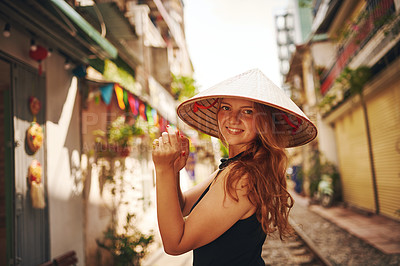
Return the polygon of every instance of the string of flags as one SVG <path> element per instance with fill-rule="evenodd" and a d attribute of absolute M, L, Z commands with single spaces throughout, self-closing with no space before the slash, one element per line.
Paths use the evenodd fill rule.
<path fill-rule="evenodd" d="M 122 88 L 119 84 L 115 83 L 111 83 L 100 87 L 100 94 L 102 99 L 106 105 L 110 104 L 114 94 L 115 94 L 119 108 L 122 110 L 131 112 L 134 118 L 140 117 L 149 123 L 149 125 L 156 126 L 162 131 L 166 131 L 166 126 L 171 123 L 162 116 L 158 114 L 157 110 L 153 108 L 148 104 L 144 102 L 137 97 L 133 94 Z"/>

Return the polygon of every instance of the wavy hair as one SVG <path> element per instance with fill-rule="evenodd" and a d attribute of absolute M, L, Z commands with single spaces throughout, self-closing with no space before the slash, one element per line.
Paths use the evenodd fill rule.
<path fill-rule="evenodd" d="M 274 116 L 279 114 L 277 110 L 268 106 L 254 102 L 255 114 L 254 125 L 257 131 L 257 136 L 253 142 L 249 144 L 239 160 L 233 162 L 226 181 L 225 190 L 232 199 L 238 200 L 235 186 L 241 177 L 247 176 L 248 195 L 247 196 L 250 201 L 256 208 L 256 216 L 266 234 L 270 234 L 278 229 L 280 238 L 288 236 L 292 234 L 293 230 L 288 221 L 289 212 L 293 205 L 293 199 L 287 190 L 286 175 L 288 160 L 285 150 L 287 139 L 279 123 L 274 123 Z M 220 139 L 226 144 L 220 134 Z"/>

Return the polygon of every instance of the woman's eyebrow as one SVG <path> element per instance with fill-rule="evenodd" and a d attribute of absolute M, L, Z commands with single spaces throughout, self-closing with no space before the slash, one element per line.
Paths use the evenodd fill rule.
<path fill-rule="evenodd" d="M 255 108 L 252 106 L 241 106 L 238 108 Z M 226 102 L 223 102 L 222 100 L 221 104 L 225 104 L 231 106 L 232 106 L 232 105 Z"/>

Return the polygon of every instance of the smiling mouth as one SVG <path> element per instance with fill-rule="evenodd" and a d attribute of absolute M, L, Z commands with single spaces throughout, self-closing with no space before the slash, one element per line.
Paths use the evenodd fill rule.
<path fill-rule="evenodd" d="M 231 134 L 239 134 L 243 132 L 245 130 L 239 129 L 238 129 L 226 127 L 227 131 Z"/>

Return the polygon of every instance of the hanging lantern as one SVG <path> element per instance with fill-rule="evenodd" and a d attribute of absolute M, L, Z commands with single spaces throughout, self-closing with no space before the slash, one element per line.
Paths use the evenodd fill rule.
<path fill-rule="evenodd" d="M 41 183 L 42 175 L 42 168 L 40 162 L 36 160 L 33 160 L 30 165 L 28 169 L 28 176 L 29 184 L 33 183 L 31 182 Z"/>
<path fill-rule="evenodd" d="M 40 45 L 36 45 L 36 49 L 30 49 L 29 54 L 29 55 L 31 58 L 39 63 L 38 72 L 40 76 L 42 73 L 42 69 L 41 62 L 47 57 L 48 53 L 47 49 L 43 47 Z"/>
<path fill-rule="evenodd" d="M 28 181 L 30 185 L 30 194 L 32 203 L 32 207 L 38 209 L 43 209 L 45 206 L 44 190 L 43 185 L 41 182 L 42 176 L 42 169 L 41 164 L 37 160 L 33 160 L 30 165 L 28 169 Z"/>
<path fill-rule="evenodd" d="M 43 130 L 41 126 L 36 122 L 32 122 L 26 133 L 27 142 L 29 149 L 32 153 L 34 153 L 38 150 L 39 150 L 43 143 Z"/>
<path fill-rule="evenodd" d="M 29 108 L 31 112 L 33 115 L 37 115 L 39 112 L 41 108 L 41 104 L 39 99 L 38 98 L 34 96 L 30 96 L 29 99 Z"/>

